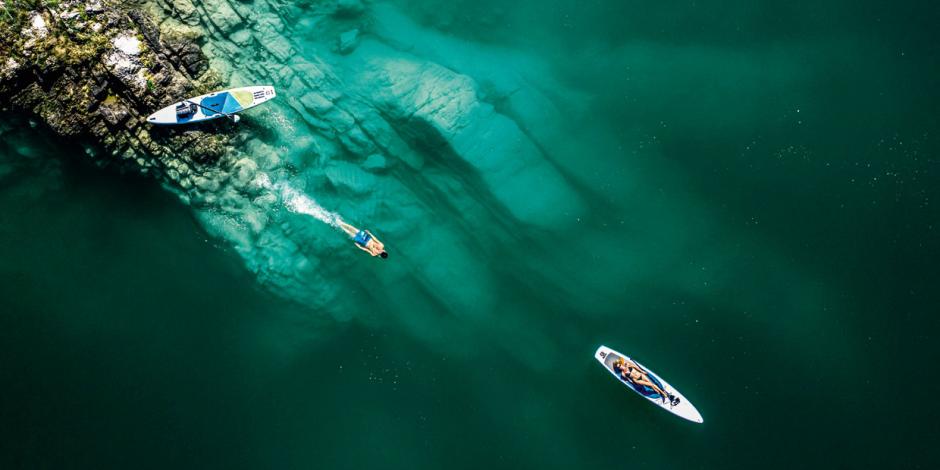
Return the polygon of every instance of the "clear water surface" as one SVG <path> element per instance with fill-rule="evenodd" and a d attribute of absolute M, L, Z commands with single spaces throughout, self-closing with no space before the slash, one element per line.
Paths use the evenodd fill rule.
<path fill-rule="evenodd" d="M 256 198 L 237 204 L 224 196 L 190 201 L 146 178 L 94 167 L 83 154 L 22 117 L 0 116 L 0 468 L 795 468 L 929 468 L 937 466 L 936 366 L 938 225 L 937 6 L 932 2 L 760 2 L 466 1 L 408 0 L 369 3 L 336 16 L 333 2 L 254 1 L 229 7 L 254 14 L 227 34 L 210 32 L 202 47 L 232 86 L 265 81 L 279 88 L 278 100 L 244 114 L 239 145 L 262 177 Z M 611 379 L 591 357 L 601 343 L 637 357 L 679 388 L 703 412 L 705 425 L 686 423 L 650 406 Z M 379 150 L 334 132 L 346 113 L 360 126 L 414 110 L 413 89 L 446 95 L 441 109 L 421 109 L 413 120 L 388 118 L 402 142 Z M 369 259 L 331 225 L 338 218 L 373 230 L 390 248 L 389 260 Z M 196 2 L 198 16 L 224 10 L 219 1 Z M 359 28 L 351 49 L 339 51 L 340 36 Z M 166 2 L 143 2 L 164 19 Z M 429 131 L 451 122 L 460 123 L 451 133 Z M 476 103 L 448 114 L 446 103 Z"/>

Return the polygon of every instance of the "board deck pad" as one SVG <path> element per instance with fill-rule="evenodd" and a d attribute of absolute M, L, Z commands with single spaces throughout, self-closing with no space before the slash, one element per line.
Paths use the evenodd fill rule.
<path fill-rule="evenodd" d="M 595 353 L 595 357 L 618 381 L 657 406 L 685 419 L 698 423 L 703 423 L 703 418 L 696 408 L 680 393 L 673 387 L 645 366 L 623 354 L 601 345 Z M 615 364 L 622 360 L 631 362 L 644 372 L 648 378 L 668 395 L 673 396 L 665 399 L 653 388 L 645 385 L 638 384 L 624 378 L 619 371 L 615 368 Z"/>
<path fill-rule="evenodd" d="M 190 98 L 165 107 L 148 116 L 147 121 L 157 125 L 180 125 L 207 121 L 231 115 L 253 107 L 277 97 L 273 86 L 250 86 L 230 89 Z M 199 105 L 194 113 L 183 116 L 177 115 L 176 108 L 181 105 L 187 105 L 191 103 Z"/>

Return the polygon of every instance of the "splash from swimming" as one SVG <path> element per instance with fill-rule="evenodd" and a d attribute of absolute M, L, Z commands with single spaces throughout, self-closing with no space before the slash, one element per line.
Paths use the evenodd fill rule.
<path fill-rule="evenodd" d="M 280 182 L 272 184 L 269 177 L 265 174 L 261 174 L 256 181 L 260 186 L 270 190 L 279 196 L 286 208 L 292 212 L 311 216 L 318 220 L 339 229 L 339 224 L 343 221 L 339 214 L 329 211 L 318 204 L 315 200 L 284 182 Z"/>

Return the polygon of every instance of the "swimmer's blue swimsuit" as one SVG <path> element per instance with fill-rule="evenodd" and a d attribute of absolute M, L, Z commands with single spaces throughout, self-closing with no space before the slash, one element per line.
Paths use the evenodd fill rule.
<path fill-rule="evenodd" d="M 365 230 L 359 230 L 353 239 L 354 242 L 359 245 L 365 247 L 372 238 Z"/>

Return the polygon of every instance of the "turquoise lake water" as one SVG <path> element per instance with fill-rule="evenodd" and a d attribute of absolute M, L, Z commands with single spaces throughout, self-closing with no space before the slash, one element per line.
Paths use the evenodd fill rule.
<path fill-rule="evenodd" d="M 22 117 L 0 117 L 0 468 L 763 468 L 935 468 L 938 462 L 936 347 L 940 243 L 938 127 L 940 44 L 934 31 L 940 8 L 930 2 L 706 2 L 519 1 L 440 1 L 340 2 L 256 2 L 200 2 L 190 21 L 155 1 L 142 3 L 174 27 L 229 8 L 243 19 L 214 27 L 201 43 L 214 68 L 233 86 L 262 82 L 278 87 L 279 99 L 243 114 L 238 130 L 242 169 L 251 169 L 250 198 L 226 185 L 193 195 L 163 188 L 157 180 L 93 165 L 85 153 Z M 613 380 L 591 357 L 600 343 L 631 355 L 658 372 L 699 408 L 706 423 L 690 424 L 654 408 Z M 328 223 L 336 218 L 372 230 L 389 247 L 389 260 L 370 259 Z M 358 28 L 358 38 L 341 52 L 339 36 Z"/>

